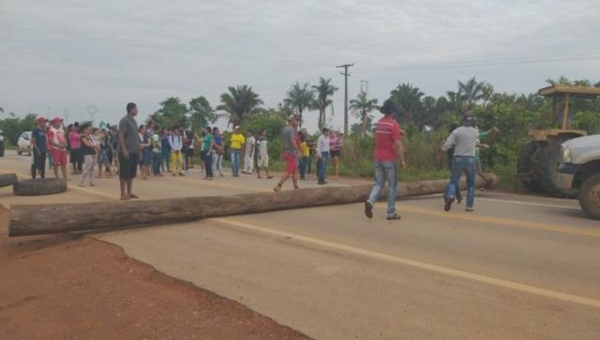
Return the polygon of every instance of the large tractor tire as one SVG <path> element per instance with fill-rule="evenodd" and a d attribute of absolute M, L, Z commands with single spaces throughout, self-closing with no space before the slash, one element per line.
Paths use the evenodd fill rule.
<path fill-rule="evenodd" d="M 20 196 L 34 196 L 55 194 L 62 193 L 66 192 L 67 188 L 67 183 L 65 179 L 26 179 L 28 180 L 17 181 L 13 186 L 13 191 L 15 195 Z"/>
<path fill-rule="evenodd" d="M 533 159 L 535 155 L 537 150 L 537 146 L 536 142 L 532 141 L 521 149 L 517 161 L 517 173 L 523 186 L 525 186 L 529 191 L 534 192 L 538 192 L 542 191 L 542 187 L 540 182 L 537 176 L 536 169 L 536 163 Z"/>
<path fill-rule="evenodd" d="M 583 184 L 580 192 L 579 199 L 580 206 L 589 218 L 597 220 L 600 220 L 600 174 L 596 174 L 588 178 Z"/>
<path fill-rule="evenodd" d="M 562 198 L 576 198 L 578 194 L 578 189 L 571 189 L 563 190 L 557 187 L 555 180 L 556 173 L 561 155 L 561 148 L 559 144 L 553 148 L 547 148 L 538 152 L 538 163 L 540 171 L 540 182 L 543 190 L 551 195 Z"/>
<path fill-rule="evenodd" d="M 6 174 L 0 175 L 0 187 L 4 187 L 8 186 L 13 185 L 18 181 L 17 175 L 13 173 L 9 174 Z"/>

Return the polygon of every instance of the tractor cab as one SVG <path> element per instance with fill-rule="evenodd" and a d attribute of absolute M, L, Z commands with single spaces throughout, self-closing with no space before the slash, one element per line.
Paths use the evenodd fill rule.
<path fill-rule="evenodd" d="M 556 186 L 554 180 L 556 169 L 560 155 L 560 145 L 568 140 L 587 135 L 587 131 L 572 129 L 571 100 L 577 98 L 594 99 L 600 96 L 600 88 L 564 85 L 554 85 L 538 90 L 540 95 L 552 100 L 552 111 L 548 118 L 552 121 L 551 128 L 543 130 L 529 130 L 531 142 L 521 149 L 517 163 L 517 178 L 532 191 L 545 191 L 554 195 L 563 197 L 576 195 L 576 192 L 563 190 Z"/>

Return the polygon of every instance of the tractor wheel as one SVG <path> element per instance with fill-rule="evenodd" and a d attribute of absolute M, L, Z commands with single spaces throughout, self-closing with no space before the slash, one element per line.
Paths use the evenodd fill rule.
<path fill-rule="evenodd" d="M 534 171 L 535 167 L 535 163 L 533 158 L 537 150 L 537 143 L 532 141 L 523 147 L 520 152 L 517 161 L 517 173 L 520 179 L 520 181 L 529 191 L 534 192 L 540 192 L 542 189 L 541 184 Z"/>
<path fill-rule="evenodd" d="M 575 198 L 578 194 L 578 190 L 574 189 L 562 190 L 558 188 L 555 182 L 555 177 L 561 154 L 561 148 L 558 144 L 555 148 L 547 148 L 539 151 L 538 161 L 540 173 L 540 181 L 542 189 L 551 195 L 562 198 Z"/>
<path fill-rule="evenodd" d="M 600 220 L 600 174 L 595 174 L 597 175 L 592 176 L 585 181 L 582 186 L 579 198 L 579 202 L 581 207 L 588 217 L 596 220 Z"/>

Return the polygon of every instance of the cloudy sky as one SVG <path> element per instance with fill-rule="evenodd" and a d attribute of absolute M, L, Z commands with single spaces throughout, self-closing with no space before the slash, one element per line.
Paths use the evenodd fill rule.
<path fill-rule="evenodd" d="M 142 119 L 156 110 L 160 101 L 169 96 L 178 96 L 187 102 L 191 98 L 204 94 L 215 107 L 228 86 L 246 84 L 252 86 L 268 106 L 276 106 L 294 81 L 315 83 L 321 77 L 331 78 L 340 89 L 335 96 L 335 114 L 329 123 L 341 128 L 343 107 L 343 77 L 334 66 L 345 63 L 354 63 L 349 81 L 349 96 L 354 97 L 360 89 L 362 80 L 367 80 L 370 95 L 383 100 L 398 83 L 410 82 L 429 95 L 442 95 L 456 88 L 457 79 L 465 80 L 473 76 L 491 83 L 497 90 L 511 92 L 532 92 L 543 86 L 546 79 L 563 76 L 600 81 L 600 0 L 417 0 L 408 1 L 386 0 L 218 0 L 105 0 L 101 1 L 55 0 L 0 0 L 0 107 L 18 114 L 33 112 L 61 116 L 68 112 L 70 121 L 88 119 L 86 108 L 91 105 L 97 107 L 96 119 L 115 123 L 123 114 L 127 101 L 138 102 Z M 316 127 L 316 114 L 308 114 L 307 125 Z"/>

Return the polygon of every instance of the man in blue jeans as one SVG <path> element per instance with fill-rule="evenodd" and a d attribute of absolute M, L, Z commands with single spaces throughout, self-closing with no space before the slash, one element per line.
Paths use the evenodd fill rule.
<path fill-rule="evenodd" d="M 399 125 L 394 117 L 399 112 L 394 103 L 390 100 L 386 100 L 380 111 L 385 115 L 377 122 L 375 130 L 375 148 L 374 152 L 375 182 L 368 199 L 365 203 L 365 215 L 369 218 L 373 218 L 373 207 L 379 196 L 385 184 L 386 178 L 389 183 L 387 215 L 387 220 L 400 220 L 401 218 L 396 212 L 395 202 L 396 202 L 398 179 L 398 159 L 400 162 L 400 168 L 405 170 L 404 152 L 404 148 L 402 144 L 402 134 Z"/>
<path fill-rule="evenodd" d="M 330 132 L 328 128 L 323 128 L 322 135 L 318 138 L 316 151 L 318 160 L 317 165 L 318 184 L 323 185 L 327 184 L 326 180 L 327 167 L 327 163 L 330 157 L 330 147 L 329 140 Z"/>
<path fill-rule="evenodd" d="M 451 177 L 450 182 L 446 188 L 444 197 L 445 205 L 444 210 L 449 211 L 453 202 L 456 198 L 459 190 L 460 178 L 463 172 L 466 174 L 467 186 L 467 203 L 466 212 L 474 212 L 474 200 L 476 167 L 476 152 L 479 135 L 479 131 L 475 127 L 475 120 L 473 116 L 470 112 L 466 112 L 461 119 L 462 126 L 454 130 L 443 144 L 442 150 L 446 151 L 454 147 L 454 151 L 452 161 Z"/>

